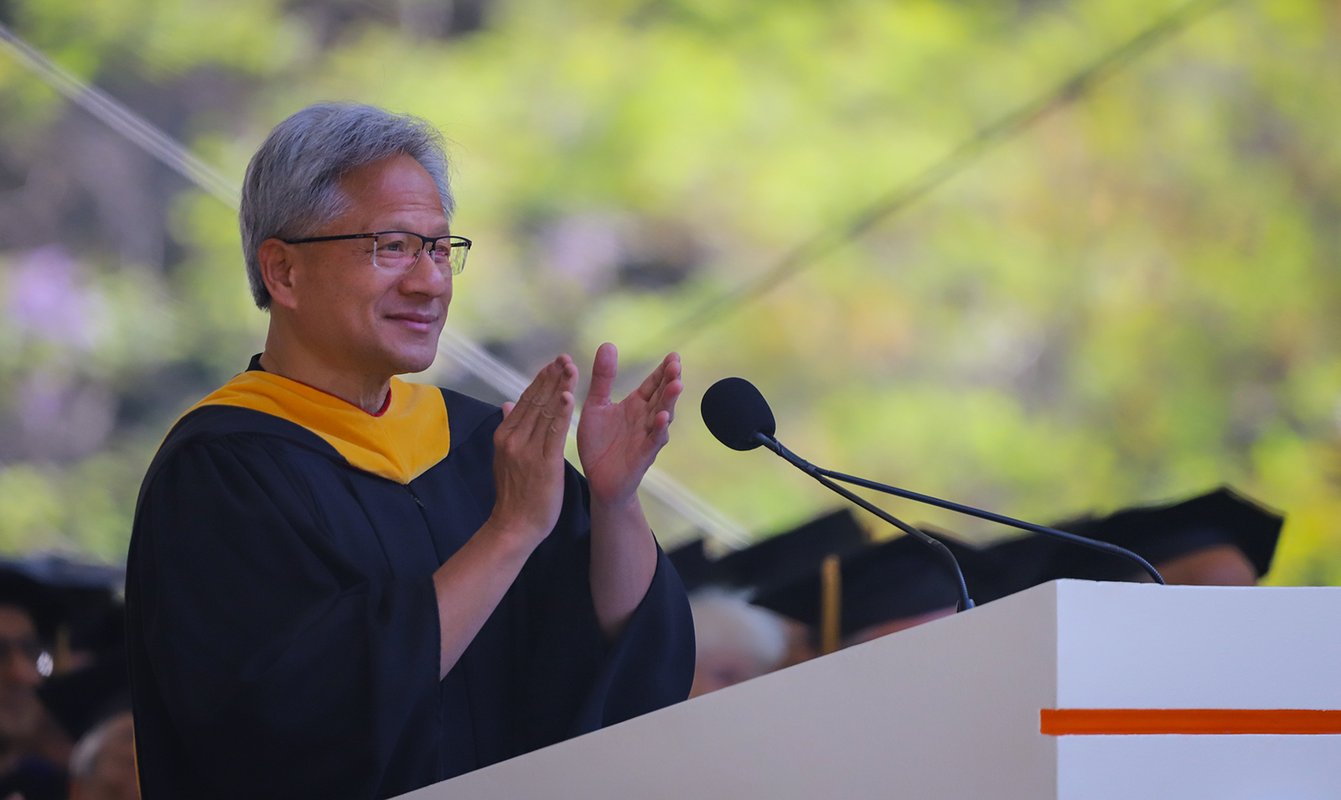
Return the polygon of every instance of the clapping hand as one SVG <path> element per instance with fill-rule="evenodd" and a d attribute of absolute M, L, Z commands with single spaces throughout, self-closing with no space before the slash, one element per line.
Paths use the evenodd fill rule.
<path fill-rule="evenodd" d="M 676 402 L 683 389 L 680 358 L 676 353 L 669 354 L 646 378 L 638 388 L 618 403 L 612 402 L 611 393 L 617 373 L 617 352 L 614 344 L 606 343 L 598 348 L 594 361 L 590 387 L 582 410 L 577 433 L 578 453 L 595 502 L 618 504 L 635 499 L 637 488 L 661 449 L 669 440 L 669 426 L 673 419 Z"/>

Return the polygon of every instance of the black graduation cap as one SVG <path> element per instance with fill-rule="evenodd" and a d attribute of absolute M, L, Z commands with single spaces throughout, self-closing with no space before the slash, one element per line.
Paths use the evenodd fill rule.
<path fill-rule="evenodd" d="M 1226 486 L 1211 492 L 1173 503 L 1124 509 L 1105 517 L 1079 520 L 1056 525 L 1060 529 L 1119 545 L 1135 552 L 1155 565 L 1211 546 L 1229 544 L 1240 550 L 1252 565 L 1259 577 L 1269 570 L 1284 520 L 1282 516 Z M 1137 572 L 1138 567 L 1120 558 L 1079 546 L 1052 547 L 1045 579 L 1068 577 L 1098 580 L 1120 580 Z"/>
<path fill-rule="evenodd" d="M 120 622 L 121 604 L 120 593 L 124 584 L 124 567 L 93 563 L 57 553 L 41 553 L 20 558 L 0 561 L 0 569 L 20 575 L 39 586 L 46 602 L 52 631 L 60 626 L 68 640 L 63 644 L 77 650 L 99 650 L 119 644 L 124 635 L 124 628 Z"/>
<path fill-rule="evenodd" d="M 716 582 L 732 587 L 753 589 L 756 594 L 772 587 L 787 584 L 812 573 L 826 556 L 848 553 L 867 544 L 868 536 L 849 509 L 845 508 L 824 514 L 799 526 L 770 536 L 747 548 L 730 553 L 716 562 Z"/>
<path fill-rule="evenodd" d="M 1046 582 L 1056 576 L 1049 573 L 1060 549 L 1075 549 L 1090 552 L 1083 546 L 1060 541 L 1054 537 L 1038 534 L 1029 534 L 1001 540 L 978 550 L 973 579 L 968 586 L 976 605 L 988 602 Z M 1123 562 L 1118 556 L 1104 556 Z M 1069 528 L 1062 526 L 1061 530 L 1070 532 Z"/>
<path fill-rule="evenodd" d="M 9 565 L 0 565 L 0 606 L 12 606 L 26 611 L 32 620 L 39 636 L 49 640 L 54 634 L 64 617 L 64 609 L 60 598 L 55 591 Z"/>
<path fill-rule="evenodd" d="M 716 582 L 717 562 L 707 556 L 704 539 L 696 538 L 667 552 L 667 556 L 679 575 L 686 591 L 691 592 Z"/>
<path fill-rule="evenodd" d="M 944 561 L 925 543 L 910 535 L 901 536 L 851 552 L 841 558 L 840 634 L 844 638 L 870 627 L 902 618 L 918 616 L 940 609 L 956 606 L 959 600 L 958 580 Z M 753 602 L 804 623 L 817 627 L 823 614 L 822 589 L 823 580 L 818 565 L 813 565 L 808 572 L 789 583 L 760 593 Z M 935 534 L 965 566 L 966 574 L 974 570 L 975 549 L 943 534 Z M 974 584 L 969 583 L 971 597 Z"/>
<path fill-rule="evenodd" d="M 54 645 L 58 669 L 76 651 L 88 662 L 74 671 L 59 673 L 46 680 L 38 691 L 43 703 L 72 738 L 77 738 L 108 714 L 129 707 L 129 681 L 124 648 L 125 614 L 120 592 L 124 584 L 124 569 L 118 566 L 92 563 L 56 553 L 42 553 L 0 563 L 0 572 L 18 576 L 28 585 L 38 587 L 45 606 L 50 628 L 43 632 Z"/>

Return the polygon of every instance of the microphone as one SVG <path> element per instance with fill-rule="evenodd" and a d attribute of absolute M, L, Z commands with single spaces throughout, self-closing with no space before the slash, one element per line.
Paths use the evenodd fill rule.
<path fill-rule="evenodd" d="M 776 431 L 775 419 L 770 407 L 759 391 L 747 380 L 737 377 L 728 377 L 715 382 L 704 394 L 701 404 L 701 414 L 707 428 L 717 439 L 730 448 L 741 451 L 753 450 L 770 439 Z"/>
<path fill-rule="evenodd" d="M 742 378 L 726 378 L 713 385 L 703 396 L 703 417 L 713 435 L 733 449 L 746 450 L 763 445 L 817 480 L 869 510 L 873 509 L 852 495 L 836 488 L 826 479 L 831 479 L 1063 540 L 1132 560 L 1161 585 L 1166 583 L 1153 565 L 1131 550 L 1106 542 L 1016 519 L 992 512 L 815 466 L 786 449 L 774 436 L 776 425 L 771 409 L 757 388 Z M 934 539 L 917 530 L 919 537 L 941 544 Z M 946 554 L 953 559 L 947 548 Z"/>
<path fill-rule="evenodd" d="M 895 517 L 830 480 L 823 472 L 783 447 L 774 437 L 776 422 L 770 407 L 757 388 L 743 378 L 730 377 L 718 381 L 705 392 L 701 404 L 701 414 L 706 426 L 717 439 L 732 449 L 746 451 L 765 446 L 828 488 L 876 516 L 926 544 L 936 551 L 956 577 L 959 591 L 958 612 L 975 607 L 969 596 L 962 569 L 955 557 L 944 543 Z"/>

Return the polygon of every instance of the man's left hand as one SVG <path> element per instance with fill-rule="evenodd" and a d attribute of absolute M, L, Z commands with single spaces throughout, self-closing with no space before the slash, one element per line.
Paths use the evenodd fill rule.
<path fill-rule="evenodd" d="M 669 426 L 673 418 L 676 401 L 683 390 L 679 354 L 671 353 L 651 372 L 638 388 L 618 403 L 613 403 L 610 396 L 617 373 L 617 350 L 613 344 L 605 343 L 598 348 L 593 366 L 590 388 L 582 409 L 577 434 L 578 453 L 595 502 L 618 504 L 633 499 L 641 480 L 661 449 L 669 440 Z"/>

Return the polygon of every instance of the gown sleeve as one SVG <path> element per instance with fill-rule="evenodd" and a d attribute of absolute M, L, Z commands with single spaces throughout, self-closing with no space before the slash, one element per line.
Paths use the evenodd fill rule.
<path fill-rule="evenodd" d="M 589 501 L 585 480 L 569 465 L 565 505 L 554 533 L 545 543 L 543 557 L 530 559 L 520 581 L 529 598 L 535 622 L 527 630 L 532 656 L 525 661 L 527 671 L 520 682 L 525 695 L 526 718 L 522 724 L 525 751 L 587 733 L 684 700 L 688 696 L 694 665 L 693 624 L 683 585 L 667 557 L 658 549 L 658 563 L 649 589 L 617 638 L 609 640 L 601 630 L 590 593 L 590 538 Z"/>
<path fill-rule="evenodd" d="M 401 775 L 409 789 L 435 778 L 439 632 L 432 580 L 377 581 L 333 546 L 320 523 L 321 488 L 297 478 L 264 438 L 233 435 L 179 447 L 153 469 L 142 492 L 128 566 L 128 593 L 135 683 L 143 797 L 375 797 L 389 793 L 382 776 Z M 142 756 L 155 755 L 147 769 Z"/>
<path fill-rule="evenodd" d="M 465 674 L 476 694 L 498 698 L 488 705 L 495 719 L 475 721 L 479 740 L 499 742 L 498 750 L 489 748 L 483 762 L 502 760 L 684 700 L 688 696 L 694 665 L 693 624 L 683 584 L 661 549 L 651 586 L 617 638 L 609 640 L 600 628 L 590 592 L 590 496 L 585 480 L 570 463 L 565 470 L 564 502 L 554 530 L 531 555 L 496 616 L 471 648 L 490 655 L 465 659 Z M 455 473 L 455 484 L 486 507 L 493 505 L 492 436 L 502 417 L 496 408 L 447 390 L 454 451 L 471 467 Z M 508 668 L 500 673 L 496 655 L 506 651 Z"/>

